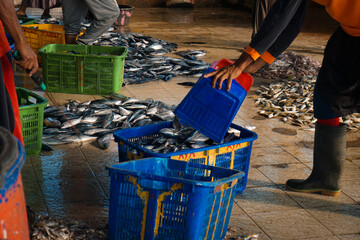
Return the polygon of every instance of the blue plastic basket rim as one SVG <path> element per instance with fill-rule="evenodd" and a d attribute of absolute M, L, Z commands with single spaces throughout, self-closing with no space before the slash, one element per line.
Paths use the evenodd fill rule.
<path fill-rule="evenodd" d="M 113 166 L 120 166 L 125 163 L 121 163 L 109 166 L 105 168 L 111 172 L 121 173 L 120 174 L 136 176 L 142 179 L 157 180 L 161 180 L 165 179 L 170 182 L 180 182 L 185 184 L 189 184 L 197 186 L 209 187 L 213 187 L 221 185 L 244 177 L 245 173 L 242 171 L 234 169 L 222 168 L 223 167 L 211 166 L 202 164 L 192 163 L 186 162 L 192 166 L 204 166 L 208 169 L 220 169 L 231 173 L 231 172 L 235 173 L 228 177 L 209 182 L 207 181 L 199 181 L 195 180 L 185 179 L 174 177 L 166 177 L 154 174 L 150 174 L 136 171 L 122 169 Z M 152 157 L 150 158 L 145 158 L 131 161 L 147 161 L 150 159 L 165 159 L 168 161 L 181 162 L 185 161 L 176 160 L 165 158 L 156 158 Z"/>
<path fill-rule="evenodd" d="M 156 157 L 162 157 L 178 155 L 189 153 L 189 151 L 193 152 L 195 151 L 197 152 L 211 150 L 215 148 L 218 148 L 225 147 L 246 142 L 250 142 L 256 140 L 259 136 L 254 132 L 242 127 L 235 124 L 231 123 L 230 127 L 234 128 L 241 131 L 247 132 L 252 135 L 251 136 L 247 138 L 232 141 L 227 143 L 219 144 L 201 148 L 192 149 L 188 149 L 170 153 L 155 153 L 150 150 L 140 146 L 140 145 L 130 142 L 126 139 L 118 135 L 119 132 L 123 132 L 127 130 L 128 129 L 122 129 L 118 130 L 113 133 L 115 142 L 119 142 L 120 140 L 125 142 L 129 145 L 134 148 L 138 148 L 144 152 L 151 154 Z M 171 123 L 171 121 L 165 121 L 167 122 L 162 122 L 144 126 L 133 128 L 130 129 L 134 130 L 139 129 L 145 127 L 149 127 L 157 125 L 162 125 L 166 123 Z"/>

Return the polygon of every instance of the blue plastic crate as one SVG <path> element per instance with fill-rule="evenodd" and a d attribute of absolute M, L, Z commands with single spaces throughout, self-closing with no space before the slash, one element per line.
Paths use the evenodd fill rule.
<path fill-rule="evenodd" d="M 227 81 L 224 81 L 221 89 L 213 88 L 212 85 L 212 79 L 201 77 L 177 107 L 174 112 L 176 116 L 180 119 L 182 123 L 189 125 L 196 129 L 216 142 L 221 143 L 229 127 L 237 113 L 241 105 L 247 94 L 247 92 L 240 84 L 233 80 L 230 91 L 226 90 Z M 212 68 L 208 68 L 204 73 L 205 74 L 216 70 Z"/>
<path fill-rule="evenodd" d="M 241 131 L 240 139 L 228 143 L 211 146 L 205 148 L 191 149 L 168 153 L 155 153 L 134 143 L 142 139 L 151 138 L 159 136 L 159 131 L 164 128 L 173 128 L 172 122 L 163 122 L 135 128 L 122 129 L 114 132 L 115 141 L 118 142 L 119 162 L 122 162 L 137 159 L 151 157 L 169 158 L 179 160 L 195 163 L 239 170 L 244 172 L 245 176 L 237 182 L 236 193 L 242 193 L 246 186 L 251 154 L 252 142 L 257 138 L 257 134 L 239 126 L 232 124 L 231 127 Z M 202 172 L 197 173 L 202 175 Z"/>
<path fill-rule="evenodd" d="M 117 164 L 108 168 L 111 180 L 110 187 L 109 230 L 109 239 L 127 239 L 188 240 L 210 239 L 219 240 L 225 238 L 235 195 L 235 187 L 237 180 L 243 177 L 244 173 L 240 171 L 162 158 L 149 158 Z M 199 176 L 194 173 L 200 171 L 206 172 L 205 176 Z"/>

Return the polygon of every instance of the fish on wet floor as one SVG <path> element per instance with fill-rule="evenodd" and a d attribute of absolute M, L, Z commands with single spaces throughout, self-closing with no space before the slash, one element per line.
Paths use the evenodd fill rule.
<path fill-rule="evenodd" d="M 174 77 L 184 75 L 194 77 L 200 77 L 205 70 L 211 64 L 197 59 L 206 55 L 206 51 L 194 49 L 195 50 L 177 51 L 178 44 L 138 33 L 122 33 L 114 31 L 114 28 L 109 28 L 107 32 L 100 36 L 93 44 L 99 46 L 126 47 L 128 51 L 126 58 L 124 70 L 124 77 L 123 84 L 139 84 L 159 80 L 168 81 Z M 62 20 L 60 19 L 46 19 L 44 20 L 38 20 L 38 24 L 47 23 L 61 24 Z M 90 55 L 109 56 L 114 56 L 110 53 L 102 53 L 98 54 L 92 54 Z M 69 54 L 84 54 L 75 50 L 65 52 Z M 173 53 L 181 58 L 166 56 L 166 54 L 170 54 Z M 91 23 L 83 23 L 84 28 L 89 27 Z"/>
<path fill-rule="evenodd" d="M 188 50 L 186 51 L 179 51 L 174 54 L 178 55 L 184 57 L 184 58 L 196 60 L 198 56 L 199 57 L 202 57 L 206 55 L 206 51 L 204 50 Z"/>
<path fill-rule="evenodd" d="M 103 240 L 107 239 L 107 228 L 94 228 L 83 223 L 81 223 L 75 220 L 68 220 L 58 219 L 45 215 L 40 214 L 39 216 L 35 218 L 33 223 L 31 225 L 30 230 L 31 239 L 44 240 L 54 239 L 61 240 L 71 240 L 90 239 Z"/>
<path fill-rule="evenodd" d="M 186 75 L 196 77 L 198 77 L 211 65 L 196 58 L 206 56 L 206 51 L 202 50 L 191 50 L 175 52 L 180 58 L 165 56 L 165 54 L 174 52 L 179 47 L 176 43 L 172 43 L 159 39 L 137 33 L 128 33 L 106 32 L 94 42 L 94 45 L 122 46 L 128 48 L 128 52 L 125 63 L 124 72 L 124 84 L 139 84 L 157 80 L 161 80 L 168 81 L 174 77 L 181 75 Z"/>
<path fill-rule="evenodd" d="M 52 146 L 80 142 L 97 140 L 100 148 L 106 150 L 109 146 L 111 136 L 115 130 L 132 127 L 138 127 L 162 121 L 171 121 L 175 116 L 173 112 L 176 106 L 169 106 L 162 102 L 151 99 L 142 100 L 124 97 L 121 101 L 118 96 L 116 99 L 101 99 L 83 102 L 71 101 L 60 107 L 64 114 L 68 116 L 68 120 L 55 108 L 51 106 L 44 109 L 44 117 L 43 143 Z M 82 111 L 77 110 L 82 109 Z"/>
<path fill-rule="evenodd" d="M 260 96 L 255 101 L 255 103 L 260 109 L 258 113 L 266 118 L 277 118 L 285 123 L 301 127 L 306 127 L 311 129 L 315 129 L 315 124 L 317 120 L 314 116 L 313 104 L 314 88 L 315 88 L 316 76 L 305 76 L 292 79 L 282 79 L 268 85 L 262 85 L 254 91 Z M 344 117 L 340 117 L 340 122 L 348 125 L 348 129 L 358 131 L 360 128 L 360 113 L 355 113 Z"/>

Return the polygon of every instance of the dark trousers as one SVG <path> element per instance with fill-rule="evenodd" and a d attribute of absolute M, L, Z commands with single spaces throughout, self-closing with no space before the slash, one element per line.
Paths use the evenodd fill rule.
<path fill-rule="evenodd" d="M 16 91 L 15 86 L 11 54 L 9 53 L 0 58 L 0 119 L 0 126 L 1 126 L 7 129 L 24 144 L 22 134 L 21 125 L 21 121 L 19 113 L 19 109 Z"/>
<path fill-rule="evenodd" d="M 340 26 L 334 33 L 328 42 L 324 53 L 324 57 L 321 69 L 320 69 L 316 84 L 316 89 L 314 95 L 314 114 L 316 118 L 321 118 L 325 119 L 329 118 L 326 109 L 330 108 L 333 112 L 329 115 L 340 117 L 348 115 L 360 111 L 360 37 L 351 36 L 344 32 Z M 329 107 L 321 107 L 321 101 L 327 105 Z M 320 97 L 322 100 L 318 102 L 315 100 Z"/>
<path fill-rule="evenodd" d="M 253 6 L 252 17 L 252 22 L 253 30 L 252 37 L 257 33 L 262 23 L 273 4 L 277 1 L 275 0 L 254 0 Z"/>

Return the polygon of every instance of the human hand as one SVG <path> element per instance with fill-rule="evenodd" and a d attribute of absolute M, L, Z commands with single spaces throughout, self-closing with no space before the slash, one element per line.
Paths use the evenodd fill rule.
<path fill-rule="evenodd" d="M 253 62 L 253 60 L 250 55 L 246 54 L 248 53 L 244 53 L 232 64 L 224 67 L 216 71 L 204 75 L 205 79 L 213 76 L 212 85 L 214 89 L 218 83 L 218 89 L 221 89 L 223 83 L 226 78 L 227 80 L 227 91 L 229 91 L 231 87 L 232 80 L 238 77 L 243 71 L 247 66 Z"/>
<path fill-rule="evenodd" d="M 16 45 L 16 48 L 19 52 L 21 56 L 21 60 L 15 60 L 15 61 L 20 67 L 25 69 L 29 71 L 29 76 L 32 76 L 38 69 L 38 63 L 37 56 L 30 46 L 26 43 L 18 45 Z"/>
<path fill-rule="evenodd" d="M 268 63 L 263 60 L 263 59 L 259 57 L 258 59 L 246 67 L 243 71 L 243 73 L 247 73 L 252 74 L 256 72 L 263 66 L 267 64 Z"/>

